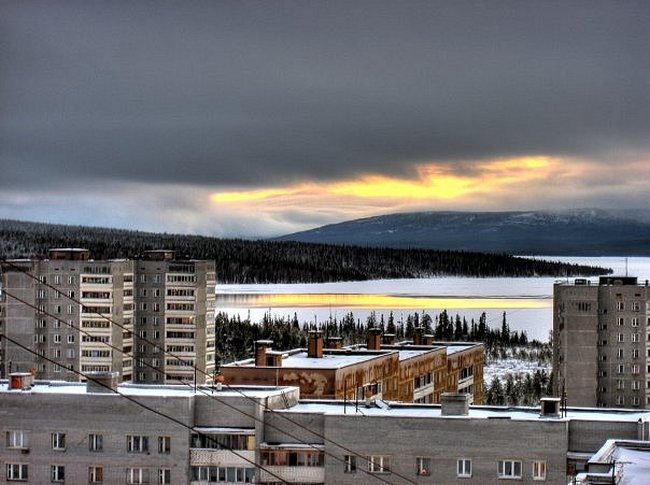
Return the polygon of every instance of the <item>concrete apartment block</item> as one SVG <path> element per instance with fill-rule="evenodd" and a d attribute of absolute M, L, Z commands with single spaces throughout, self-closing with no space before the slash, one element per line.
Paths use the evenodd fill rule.
<path fill-rule="evenodd" d="M 553 367 L 557 394 L 565 392 L 568 405 L 579 406 L 618 407 L 646 408 L 650 406 L 650 388 L 647 384 L 650 362 L 648 324 L 650 320 L 650 291 L 647 283 L 639 285 L 635 277 L 606 276 L 600 278 L 597 284 L 585 279 L 577 279 L 572 282 L 555 283 L 554 290 L 553 341 L 554 345 Z"/>

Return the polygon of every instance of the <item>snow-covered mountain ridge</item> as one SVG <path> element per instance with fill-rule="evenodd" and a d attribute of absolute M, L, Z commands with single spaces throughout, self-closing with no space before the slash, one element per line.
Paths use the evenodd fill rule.
<path fill-rule="evenodd" d="M 344 244 L 406 248 L 418 248 L 546 255 L 650 255 L 650 210 L 571 209 L 560 211 L 476 212 L 420 212 L 391 214 L 343 222 L 283 236 L 276 239 L 335 244 Z"/>

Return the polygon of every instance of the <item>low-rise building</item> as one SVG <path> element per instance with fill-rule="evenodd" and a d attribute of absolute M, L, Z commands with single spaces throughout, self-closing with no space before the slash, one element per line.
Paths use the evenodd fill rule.
<path fill-rule="evenodd" d="M 271 340 L 256 341 L 255 357 L 221 366 L 221 372 L 227 383 L 235 385 L 295 385 L 300 387 L 303 398 L 358 400 L 371 399 L 426 403 L 437 403 L 442 392 L 467 392 L 470 396 L 470 402 L 480 404 L 483 399 L 483 345 L 479 343 L 440 343 L 431 341 L 424 343 L 403 342 L 395 344 L 390 338 L 387 343 L 382 343 L 381 330 L 370 329 L 366 345 L 355 345 L 341 348 L 337 339 L 332 348 L 324 348 L 322 333 L 318 331 L 310 332 L 307 349 L 296 349 L 284 352 L 270 350 Z"/>
<path fill-rule="evenodd" d="M 22 374 L 0 383 L 0 461 L 4 470 L 0 482 L 170 484 L 247 483 L 354 484 L 377 483 L 467 483 L 498 484 L 507 479 L 565 485 L 575 473 L 592 471 L 592 457 L 608 439 L 649 441 L 650 412 L 628 410 L 560 409 L 558 399 L 543 400 L 541 408 L 517 408 L 470 406 L 467 394 L 443 394 L 441 405 L 323 400 L 299 401 L 298 387 L 228 387 L 117 384 L 114 376 L 89 376 L 88 383 L 56 382 L 30 382 L 31 374 Z M 622 459 L 617 466 L 627 466 Z"/>

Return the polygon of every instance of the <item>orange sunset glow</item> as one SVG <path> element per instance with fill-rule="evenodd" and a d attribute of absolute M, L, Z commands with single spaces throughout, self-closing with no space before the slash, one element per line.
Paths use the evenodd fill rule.
<path fill-rule="evenodd" d="M 210 198 L 214 203 L 241 204 L 256 202 L 274 203 L 297 201 L 303 198 L 315 197 L 322 200 L 334 197 L 338 199 L 386 199 L 408 201 L 436 201 L 455 200 L 486 192 L 495 193 L 517 190 L 524 183 L 544 183 L 552 173 L 557 172 L 561 160 L 543 156 L 532 156 L 510 159 L 498 159 L 480 163 L 467 173 L 452 170 L 441 164 L 421 164 L 416 167 L 416 176 L 412 178 L 402 178 L 371 174 L 352 179 L 329 182 L 299 184 L 276 188 L 264 188 L 244 191 L 218 192 L 211 194 Z"/>

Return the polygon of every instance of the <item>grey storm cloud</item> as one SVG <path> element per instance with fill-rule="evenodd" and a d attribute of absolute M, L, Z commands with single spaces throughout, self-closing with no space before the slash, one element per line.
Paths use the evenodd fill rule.
<path fill-rule="evenodd" d="M 498 2 L 428 1 L 424 2 L 144 1 L 5 1 L 0 4 L 0 186 L 66 186 L 72 179 L 213 185 L 258 185 L 314 178 L 331 180 L 365 173 L 408 174 L 416 163 L 437 160 L 459 170 L 471 170 L 467 160 L 530 154 L 569 155 L 610 163 L 611 157 L 648 152 L 650 127 L 650 2 Z"/>

